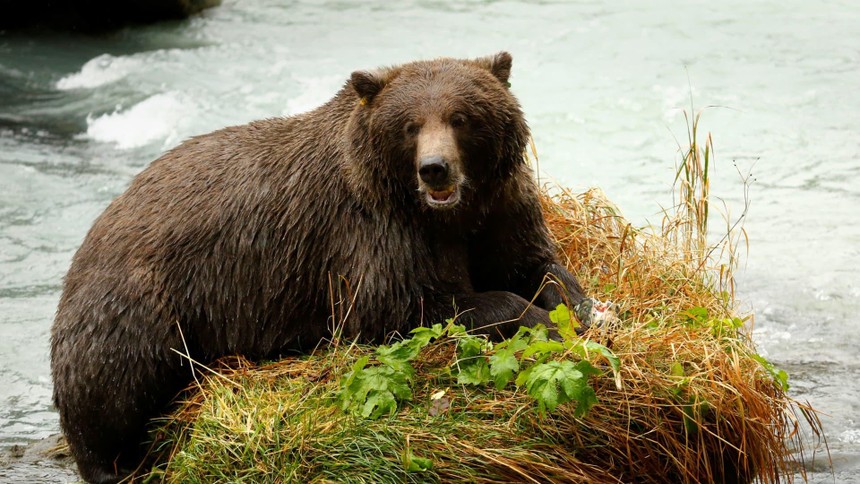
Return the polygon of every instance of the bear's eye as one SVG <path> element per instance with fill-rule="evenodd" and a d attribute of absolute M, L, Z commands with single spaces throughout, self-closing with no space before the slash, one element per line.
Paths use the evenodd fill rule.
<path fill-rule="evenodd" d="M 460 114 L 456 114 L 450 117 L 450 125 L 455 128 L 460 128 L 466 126 L 468 121 L 465 115 Z"/>
<path fill-rule="evenodd" d="M 420 127 L 418 123 L 412 122 L 407 122 L 404 127 L 405 131 L 408 135 L 413 136 L 417 135 L 420 129 Z"/>

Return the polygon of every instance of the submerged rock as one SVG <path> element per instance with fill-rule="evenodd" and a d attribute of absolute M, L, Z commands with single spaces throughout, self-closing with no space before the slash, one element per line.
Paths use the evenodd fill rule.
<path fill-rule="evenodd" d="M 122 2 L 116 2 L 105 0 L 87 0 L 76 2 L 66 1 L 38 0 L 23 2 L 16 0 L 0 0 L 0 9 L 3 13 L 0 17 L 0 30 L 13 30 L 25 28 L 45 28 L 78 31 L 98 31 L 121 27 L 125 25 L 149 23 L 165 20 L 186 18 L 203 10 L 220 4 L 220 0 L 130 0 Z"/>

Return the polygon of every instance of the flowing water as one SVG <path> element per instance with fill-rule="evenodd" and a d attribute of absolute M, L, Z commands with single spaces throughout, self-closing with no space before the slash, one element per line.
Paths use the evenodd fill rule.
<path fill-rule="evenodd" d="M 599 2 L 429 1 L 380 2 L 233 0 L 190 20 L 128 29 L 102 36 L 38 33 L 0 34 L 0 448 L 37 440 L 59 430 L 50 399 L 49 333 L 65 270 L 92 221 L 151 159 L 190 136 L 259 118 L 301 112 L 328 100 L 354 70 L 436 56 L 472 57 L 508 49 L 514 56 L 512 88 L 521 100 L 537 144 L 542 176 L 578 190 L 599 185 L 634 223 L 659 222 L 661 206 L 669 206 L 678 145 L 686 136 L 683 110 L 705 108 L 701 128 L 713 133 L 717 157 L 713 188 L 737 217 L 744 207 L 742 174 L 752 173 L 746 226 L 750 237 L 750 253 L 740 279 L 739 296 L 756 314 L 754 336 L 763 353 L 791 374 L 791 394 L 821 410 L 833 463 L 832 471 L 821 451 L 810 468 L 812 481 L 860 482 L 860 337 L 856 317 L 860 303 L 860 2 L 785 1 Z M 65 477 L 35 468 L 7 472 L 22 480 L 61 480 Z M 724 223 L 718 214 L 711 223 L 716 234 Z"/>

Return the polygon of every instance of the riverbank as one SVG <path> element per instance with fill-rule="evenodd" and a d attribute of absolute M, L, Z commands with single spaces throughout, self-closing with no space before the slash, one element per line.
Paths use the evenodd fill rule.
<path fill-rule="evenodd" d="M 0 450 L 0 482 L 25 482 L 29 483 L 38 482 L 75 482 L 79 480 L 74 461 L 69 453 L 65 440 L 58 434 L 56 434 L 26 445 L 17 445 Z"/>

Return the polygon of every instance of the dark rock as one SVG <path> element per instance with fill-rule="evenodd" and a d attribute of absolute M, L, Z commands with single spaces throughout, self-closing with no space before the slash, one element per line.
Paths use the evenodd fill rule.
<path fill-rule="evenodd" d="M 132 0 L 115 2 L 106 0 L 86 0 L 74 2 L 68 1 L 44 0 L 25 1 L 11 0 L 0 0 L 0 29 L 5 30 L 37 28 L 78 31 L 93 31 L 108 30 L 131 24 L 142 24 L 174 19 L 182 19 L 208 8 L 220 4 L 220 0 Z"/>
<path fill-rule="evenodd" d="M 15 445 L 4 451 L 0 452 L 0 482 L 52 483 L 61 482 L 74 482 L 80 479 L 75 470 L 75 464 L 64 438 L 58 434 L 24 445 Z"/>

